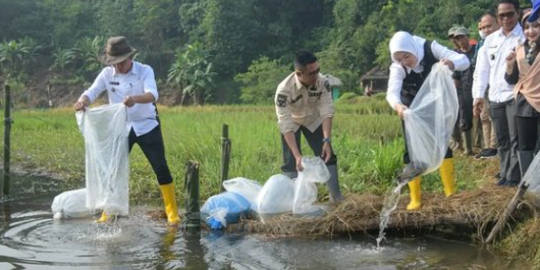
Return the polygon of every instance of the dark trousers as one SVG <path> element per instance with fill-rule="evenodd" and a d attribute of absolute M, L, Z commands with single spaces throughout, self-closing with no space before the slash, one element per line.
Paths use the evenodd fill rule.
<path fill-rule="evenodd" d="M 490 114 L 498 142 L 498 151 L 500 159 L 500 176 L 505 180 L 510 181 L 519 182 L 521 178 L 519 164 L 517 156 L 517 152 L 518 138 L 516 130 L 515 115 L 516 108 L 514 98 L 510 100 L 502 103 L 490 102 Z"/>
<path fill-rule="evenodd" d="M 295 137 L 296 143 L 301 154 L 301 134 L 302 132 L 315 156 L 321 156 L 322 152 L 323 142 L 324 135 L 322 129 L 322 125 L 321 125 L 313 132 L 303 126 L 299 126 L 301 127 L 294 133 Z M 282 133 L 281 138 L 282 144 L 284 165 L 281 168 L 283 172 L 296 172 L 296 161 Z M 333 165 L 337 164 L 337 159 L 336 155 L 332 151 L 332 155 L 327 165 Z"/>
<path fill-rule="evenodd" d="M 469 89 L 469 91 L 462 91 L 459 96 L 458 94 L 460 110 L 459 111 L 459 120 L 461 131 L 468 131 L 472 129 L 473 125 L 473 102 L 472 93 Z"/>
<path fill-rule="evenodd" d="M 405 152 L 403 156 L 403 160 L 404 164 L 409 164 L 410 162 L 409 150 L 408 149 L 407 141 L 406 136 L 407 138 L 404 122 L 402 119 L 402 126 L 404 137 L 405 148 Z M 447 151 L 444 157 L 444 159 L 453 158 L 453 151 L 449 148 L 447 148 Z"/>
<path fill-rule="evenodd" d="M 172 178 L 165 156 L 165 150 L 160 125 L 157 125 L 153 130 L 148 133 L 141 136 L 137 137 L 132 128 L 129 135 L 129 151 L 131 152 L 132 146 L 136 143 L 140 146 L 147 159 L 150 163 L 160 185 L 163 185 L 172 183 Z"/>
<path fill-rule="evenodd" d="M 540 117 L 528 117 L 516 116 L 516 122 L 518 141 L 518 146 L 517 151 L 536 151 L 539 138 Z"/>

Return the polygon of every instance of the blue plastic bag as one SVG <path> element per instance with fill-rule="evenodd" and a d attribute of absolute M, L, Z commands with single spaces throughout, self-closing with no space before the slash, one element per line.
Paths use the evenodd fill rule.
<path fill-rule="evenodd" d="M 241 216 L 247 214 L 251 204 L 242 196 L 236 193 L 230 192 L 225 192 L 220 194 L 210 197 L 205 203 L 201 209 L 201 216 L 212 229 L 221 229 L 230 224 L 238 222 Z"/>

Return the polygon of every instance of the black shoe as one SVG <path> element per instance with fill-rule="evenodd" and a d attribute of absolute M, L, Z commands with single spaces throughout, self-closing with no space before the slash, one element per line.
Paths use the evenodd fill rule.
<path fill-rule="evenodd" d="M 488 149 L 483 149 L 473 158 L 477 159 L 481 159 L 481 158 Z"/>
<path fill-rule="evenodd" d="M 493 158 L 497 156 L 497 149 L 489 148 L 490 149 L 486 149 L 480 157 L 482 159 L 486 159 Z"/>
<path fill-rule="evenodd" d="M 496 185 L 501 186 L 506 186 L 507 180 L 504 178 L 499 178 L 499 179 L 496 183 Z"/>

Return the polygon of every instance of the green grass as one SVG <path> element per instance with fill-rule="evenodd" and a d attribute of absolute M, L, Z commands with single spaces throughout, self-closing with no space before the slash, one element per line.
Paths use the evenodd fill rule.
<path fill-rule="evenodd" d="M 222 124 L 228 124 L 232 147 L 230 178 L 241 176 L 264 183 L 271 175 L 279 173 L 282 161 L 281 144 L 273 106 L 206 106 L 202 107 L 160 107 L 160 112 L 168 162 L 177 186 L 177 193 L 182 196 L 185 165 L 190 159 L 200 162 L 201 197 L 206 198 L 220 191 L 219 183 Z M 337 154 L 341 186 L 345 193 L 356 193 L 371 192 L 382 195 L 393 183 L 393 179 L 402 166 L 401 160 L 404 147 L 399 118 L 388 109 L 388 104 L 380 96 L 372 99 L 363 100 L 361 104 L 338 104 L 333 133 L 333 147 Z M 84 186 L 84 141 L 77 127 L 74 112 L 71 108 L 50 110 L 30 110 L 14 111 L 13 116 L 15 122 L 12 128 L 12 164 L 31 170 L 54 172 L 75 186 Z M 156 180 L 148 163 L 139 148 L 135 146 L 130 156 L 130 178 L 132 199 L 152 198 L 159 196 Z M 459 158 L 456 161 L 458 185 L 461 189 L 474 189 L 487 177 L 478 168 L 486 165 Z M 438 174 L 431 174 L 423 182 L 423 189 L 438 192 L 442 189 Z M 302 146 L 305 155 L 312 155 L 304 140 Z M 321 188 L 321 196 L 326 195 L 326 188 Z"/>

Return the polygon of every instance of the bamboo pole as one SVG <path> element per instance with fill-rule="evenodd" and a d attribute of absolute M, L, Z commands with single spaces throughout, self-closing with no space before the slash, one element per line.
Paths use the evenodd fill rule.
<path fill-rule="evenodd" d="M 185 189 L 186 207 L 186 214 L 187 220 L 185 221 L 185 225 L 186 229 L 191 230 L 200 230 L 200 222 L 199 187 L 199 163 L 192 161 L 187 163 L 185 180 L 184 185 Z"/>
<path fill-rule="evenodd" d="M 47 88 L 48 102 L 49 108 L 52 108 L 53 107 L 52 96 L 52 84 L 49 82 L 47 82 Z"/>
<path fill-rule="evenodd" d="M 221 136 L 222 144 L 221 169 L 221 175 L 220 173 L 221 182 L 221 186 L 220 190 L 221 192 L 225 191 L 222 182 L 228 179 L 229 166 L 230 162 L 231 146 L 231 141 L 229 138 L 228 126 L 227 124 L 223 124 L 222 129 L 222 138 Z"/>
<path fill-rule="evenodd" d="M 3 170 L 2 193 L 2 200 L 9 196 L 10 184 L 10 134 L 12 121 L 11 116 L 11 102 L 10 87 L 7 83 L 4 88 L 4 95 L 5 99 L 4 108 L 4 157 Z"/>
<path fill-rule="evenodd" d="M 518 189 L 513 197 L 510 201 L 502 215 L 499 219 L 496 224 L 493 228 L 485 242 L 486 243 L 491 243 L 507 223 L 508 218 L 509 218 L 516 208 L 518 203 L 525 193 L 529 185 L 523 182 L 519 185 Z"/>

